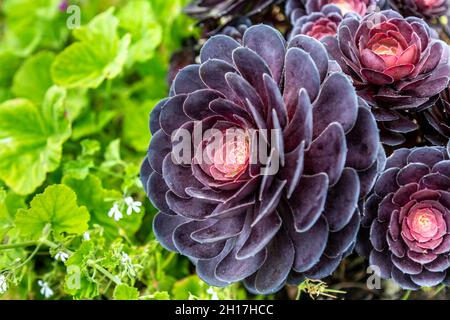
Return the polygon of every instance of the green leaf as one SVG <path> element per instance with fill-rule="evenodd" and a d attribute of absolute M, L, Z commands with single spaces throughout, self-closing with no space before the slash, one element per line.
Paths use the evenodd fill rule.
<path fill-rule="evenodd" d="M 148 129 L 148 117 L 144 117 L 143 115 L 148 115 L 153 108 L 156 102 L 150 101 L 139 106 L 130 103 L 126 108 L 126 112 L 124 113 L 123 132 L 123 138 L 126 145 L 130 146 L 136 150 L 142 152 L 146 152 L 148 148 L 148 143 L 151 137 L 150 133 Z"/>
<path fill-rule="evenodd" d="M 137 300 L 139 297 L 139 292 L 137 288 L 131 287 L 125 284 L 117 285 L 114 291 L 113 296 L 115 300 Z"/>
<path fill-rule="evenodd" d="M 112 120 L 116 116 L 117 112 L 113 111 L 103 110 L 97 113 L 92 111 L 90 110 L 82 115 L 74 122 L 72 138 L 74 140 L 78 140 L 84 137 L 90 136 L 98 133 L 102 131 Z"/>
<path fill-rule="evenodd" d="M 160 44 L 162 40 L 162 28 L 157 21 L 148 1 L 140 0 L 135 1 L 130 1 L 125 7 L 121 9 L 118 15 L 120 22 L 120 27 L 130 33 L 132 37 L 131 47 L 130 45 L 128 64 L 130 65 L 136 62 L 143 62 L 149 60 L 154 56 L 155 50 Z"/>
<path fill-rule="evenodd" d="M 99 152 L 101 148 L 99 141 L 90 139 L 86 139 L 82 141 L 81 142 L 82 152 L 82 156 L 92 156 Z"/>
<path fill-rule="evenodd" d="M 68 139 L 71 133 L 70 124 L 64 116 L 64 103 L 65 91 L 54 86 L 48 90 L 44 103 L 39 108 L 28 100 L 20 99 L 6 101 L 0 105 L 0 177 L 16 194 L 25 195 L 32 193 L 44 182 L 47 173 L 56 170 L 60 163 L 63 143 Z"/>
<path fill-rule="evenodd" d="M 68 35 L 68 28 L 65 26 L 66 18 L 65 14 L 59 11 L 58 6 L 61 0 L 5 0 L 4 9 L 6 24 L 8 28 L 2 43 L 4 46 L 12 50 L 19 55 L 26 56 L 32 53 L 37 48 L 42 47 L 56 49 L 60 47 L 64 42 Z"/>
<path fill-rule="evenodd" d="M 85 179 L 88 175 L 90 171 L 90 169 L 94 167 L 94 163 L 92 159 L 76 159 L 78 160 L 73 160 L 65 162 L 64 167 L 64 174 L 65 176 L 69 176 L 80 180 Z"/>
<path fill-rule="evenodd" d="M 167 291 L 159 291 L 145 297 L 141 299 L 143 300 L 170 300 L 170 296 Z"/>
<path fill-rule="evenodd" d="M 120 231 L 124 231 L 129 236 L 133 236 L 135 232 L 139 229 L 143 216 L 143 212 L 139 213 L 134 213 L 129 216 L 123 211 L 124 218 L 117 222 L 112 218 L 108 216 L 108 212 L 116 201 L 120 201 L 123 197 L 121 193 L 115 190 L 110 190 L 103 188 L 101 181 L 102 180 L 91 174 L 82 180 L 67 176 L 63 177 L 63 183 L 67 185 L 77 193 L 78 201 L 81 204 L 87 207 L 91 215 L 90 225 L 98 224 L 104 228 L 105 236 L 110 242 L 120 235 Z"/>
<path fill-rule="evenodd" d="M 172 292 L 173 298 L 175 300 L 188 300 L 191 296 L 200 297 L 205 293 L 208 287 L 207 284 L 200 280 L 197 276 L 193 275 L 178 281 L 174 284 Z"/>
<path fill-rule="evenodd" d="M 117 163 L 122 161 L 120 153 L 120 139 L 115 139 L 108 145 L 105 151 L 105 158 L 106 162 Z"/>
<path fill-rule="evenodd" d="M 114 7 L 96 16 L 89 24 L 73 31 L 73 35 L 80 41 L 73 44 L 68 47 L 56 57 L 51 69 L 52 79 L 59 85 L 69 88 L 79 87 L 80 88 L 96 88 L 106 79 L 112 79 L 118 76 L 122 70 L 127 58 L 128 48 L 132 37 L 128 34 L 121 38 L 118 37 L 117 30 L 119 22 L 117 18 L 113 16 Z"/>
<path fill-rule="evenodd" d="M 25 61 L 17 72 L 14 77 L 12 91 L 17 97 L 26 98 L 37 104 L 41 103 L 44 98 L 47 91 L 53 84 L 50 74 L 50 68 L 55 56 L 54 53 L 43 51 L 29 58 Z"/>
<path fill-rule="evenodd" d="M 21 58 L 16 55 L 11 51 L 7 50 L 9 51 L 0 51 L 0 64 L 2 67 L 2 72 L 0 72 L 0 87 L 5 87 L 9 86 L 17 69 L 19 68 L 21 62 Z"/>
<path fill-rule="evenodd" d="M 14 218 L 16 213 L 18 209 L 27 207 L 26 206 L 23 198 L 15 194 L 10 192 L 6 192 L 6 191 L 0 188 L 0 241 L 1 243 L 3 238 L 10 228 L 11 229 L 14 225 Z"/>
<path fill-rule="evenodd" d="M 34 197 L 30 204 L 30 208 L 26 210 L 22 209 L 18 210 L 15 221 L 15 225 L 22 235 L 28 238 L 37 239 L 40 237 L 45 226 L 49 224 L 51 229 L 58 235 L 65 233 L 70 234 L 81 234 L 88 229 L 89 213 L 85 206 L 79 207 L 77 204 L 77 198 L 75 192 L 65 185 L 53 185 L 46 188 L 44 192 Z"/>
<path fill-rule="evenodd" d="M 67 273 L 65 277 L 65 282 L 64 287 L 65 291 L 76 299 L 92 299 L 99 295 L 99 287 L 97 283 L 90 278 L 87 261 L 95 256 L 95 249 L 94 242 L 90 241 L 82 243 L 80 247 L 76 250 L 66 262 Z"/>

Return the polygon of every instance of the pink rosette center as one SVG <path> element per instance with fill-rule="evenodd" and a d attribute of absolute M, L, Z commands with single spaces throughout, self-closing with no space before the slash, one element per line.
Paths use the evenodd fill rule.
<path fill-rule="evenodd" d="M 367 10 L 367 6 L 365 2 L 361 0 L 331 0 L 330 3 L 336 5 L 341 11 L 343 16 L 344 15 L 348 13 L 356 13 L 362 16 L 364 16 L 365 15 Z"/>

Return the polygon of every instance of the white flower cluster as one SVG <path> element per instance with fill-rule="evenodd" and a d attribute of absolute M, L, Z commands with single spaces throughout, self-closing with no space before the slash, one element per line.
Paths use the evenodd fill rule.
<path fill-rule="evenodd" d="M 48 283 L 42 280 L 38 280 L 38 285 L 41 287 L 40 292 L 45 298 L 50 298 L 54 294 L 53 290 L 49 287 Z"/>
<path fill-rule="evenodd" d="M 69 257 L 69 256 L 66 252 L 60 251 L 54 256 L 56 257 L 54 257 L 57 262 L 58 260 L 64 263 L 65 262 L 66 262 Z"/>
<path fill-rule="evenodd" d="M 7 289 L 8 291 L 8 286 L 6 277 L 4 275 L 0 275 L 0 295 L 6 293 Z"/>
<path fill-rule="evenodd" d="M 142 203 L 140 201 L 136 201 L 131 197 L 125 197 L 124 202 L 127 207 L 126 214 L 130 216 L 133 212 L 139 213 L 141 210 Z M 108 216 L 112 218 L 116 221 L 120 221 L 123 217 L 123 213 L 120 210 L 119 203 L 115 202 L 113 206 L 108 212 Z"/>

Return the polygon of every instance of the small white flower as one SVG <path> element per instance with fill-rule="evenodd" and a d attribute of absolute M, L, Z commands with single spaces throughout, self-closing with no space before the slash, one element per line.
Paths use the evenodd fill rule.
<path fill-rule="evenodd" d="M 122 219 L 123 218 L 123 214 L 120 212 L 119 207 L 117 203 L 115 203 L 108 213 L 108 216 L 112 218 L 114 218 L 115 221 L 118 221 Z"/>
<path fill-rule="evenodd" d="M 55 256 L 55 260 L 59 260 L 63 262 L 67 262 L 66 261 L 69 257 L 69 255 L 65 252 L 59 251 L 61 252 L 57 252 L 57 254 Z"/>
<path fill-rule="evenodd" d="M 83 240 L 85 241 L 89 241 L 90 239 L 90 234 L 87 230 L 86 232 L 84 232 L 83 236 Z"/>
<path fill-rule="evenodd" d="M 45 282 L 41 280 L 38 280 L 38 285 L 41 287 L 40 292 L 45 298 L 50 298 L 54 294 L 53 290 L 49 287 L 48 283 Z"/>
<path fill-rule="evenodd" d="M 128 254 L 124 252 L 122 252 L 122 254 L 121 263 L 125 265 L 127 264 L 131 264 L 132 262 L 132 261 Z"/>
<path fill-rule="evenodd" d="M 139 213 L 141 210 L 142 203 L 139 201 L 133 201 L 135 200 L 131 197 L 127 197 L 126 199 L 125 197 L 125 202 L 128 207 L 127 210 L 127 215 L 131 215 L 133 212 Z"/>
<path fill-rule="evenodd" d="M 211 286 L 207 291 L 207 293 L 211 295 L 211 297 L 212 295 L 211 300 L 219 300 L 219 298 L 217 293 Z"/>
<path fill-rule="evenodd" d="M 8 289 L 8 286 L 6 277 L 4 275 L 0 275 L 0 294 L 4 294 Z"/>
<path fill-rule="evenodd" d="M 133 264 L 131 259 L 127 253 L 123 252 L 122 253 L 121 262 L 124 267 L 125 271 L 131 275 L 131 276 L 135 276 L 136 274 L 136 272 Z"/>

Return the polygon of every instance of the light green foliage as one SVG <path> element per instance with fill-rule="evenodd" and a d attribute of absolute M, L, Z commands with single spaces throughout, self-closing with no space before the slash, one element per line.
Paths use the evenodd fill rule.
<path fill-rule="evenodd" d="M 8 27 L 8 32 L 6 32 L 4 38 L 0 44 L 0 48 L 12 50 L 17 54 L 23 56 L 27 56 L 39 48 L 46 48 L 57 49 L 61 47 L 66 39 L 69 33 L 65 25 L 65 18 L 63 13 L 58 10 L 59 0 L 5 0 L 1 8 L 5 16 L 5 22 Z"/>
<path fill-rule="evenodd" d="M 137 289 L 133 287 L 131 287 L 125 284 L 121 284 L 116 287 L 114 291 L 113 296 L 115 300 L 134 300 L 138 299 L 139 295 L 139 293 Z"/>
<path fill-rule="evenodd" d="M 60 0 L 3 0 L 0 5 L 0 26 L 5 26 L 0 37 L 0 273 L 5 278 L 8 289 L 1 299 L 44 299 L 37 281 L 44 281 L 54 293 L 46 299 L 131 299 L 148 300 L 171 299 L 211 299 L 216 296 L 221 299 L 243 299 L 247 297 L 241 286 L 213 290 L 192 273 L 191 263 L 187 259 L 163 249 L 155 239 L 152 230 L 152 219 L 157 211 L 146 198 L 139 176 L 139 170 L 150 140 L 148 117 L 153 107 L 168 94 L 167 76 L 171 54 L 179 49 L 186 38 L 198 35 L 194 22 L 182 14 L 182 8 L 190 0 L 70 0 L 80 8 L 81 26 L 70 31 L 65 24 L 71 15 L 59 9 Z M 130 198 L 135 205 L 134 209 L 129 207 Z"/>
<path fill-rule="evenodd" d="M 76 199 L 76 195 L 71 189 L 64 185 L 53 185 L 46 188 L 45 192 L 38 195 L 31 201 L 29 210 L 21 209 L 17 212 L 15 220 L 15 226 L 20 232 L 22 236 L 31 239 L 37 239 L 41 236 L 45 226 L 49 225 L 51 230 L 60 235 L 64 233 L 69 234 L 81 234 L 88 229 L 89 214 L 85 206 L 78 207 Z"/>
<path fill-rule="evenodd" d="M 70 137 L 71 131 L 70 124 L 64 116 L 64 107 L 65 91 L 53 86 L 47 93 L 43 103 L 39 106 L 28 100 L 22 99 L 9 100 L 0 105 L 0 142 L 2 146 L 0 150 L 0 177 L 14 192 L 24 195 L 31 193 L 44 182 L 47 173 L 56 170 L 60 163 L 63 143 Z"/>
<path fill-rule="evenodd" d="M 18 97 L 27 98 L 37 104 L 42 102 L 48 89 L 52 86 L 52 82 L 49 70 L 55 56 L 54 53 L 43 51 L 27 59 L 16 73 L 14 77 L 12 89 L 14 95 Z"/>
<path fill-rule="evenodd" d="M 97 16 L 87 25 L 75 30 L 73 34 L 75 38 L 80 41 L 71 45 L 58 55 L 53 63 L 51 71 L 54 82 L 62 86 L 70 88 L 78 87 L 85 88 L 96 88 L 106 79 L 113 79 L 119 75 L 126 61 L 130 39 L 129 33 L 119 39 L 117 31 L 119 21 L 113 14 L 113 8 Z"/>
<path fill-rule="evenodd" d="M 127 5 L 122 9 L 120 11 L 118 15 L 120 23 L 120 27 L 131 34 L 132 38 L 132 42 L 129 51 L 128 62 L 129 66 L 135 62 L 144 62 L 150 59 L 154 56 L 155 50 L 160 44 L 162 40 L 162 27 L 157 21 L 154 13 L 152 10 L 150 2 L 143 0 L 138 0 L 136 1 L 129 1 Z"/>

